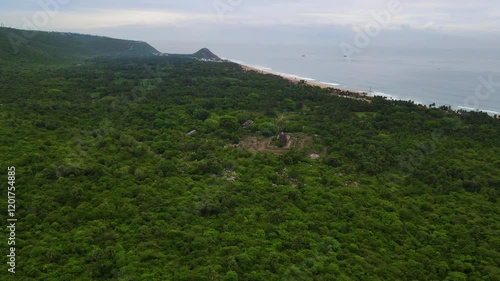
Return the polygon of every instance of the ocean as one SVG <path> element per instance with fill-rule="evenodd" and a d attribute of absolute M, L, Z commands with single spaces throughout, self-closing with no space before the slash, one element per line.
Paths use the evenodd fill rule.
<path fill-rule="evenodd" d="M 438 106 L 450 106 L 454 109 L 477 110 L 486 112 L 492 115 L 500 113 L 500 50 L 488 49 L 414 49 L 369 47 L 354 55 L 349 59 L 345 58 L 339 46 L 281 45 L 250 44 L 246 45 L 213 44 L 210 48 L 213 52 L 221 57 L 243 64 L 272 71 L 278 74 L 288 74 L 331 85 L 399 100 L 411 100 L 417 103 L 428 105 L 434 103 Z"/>

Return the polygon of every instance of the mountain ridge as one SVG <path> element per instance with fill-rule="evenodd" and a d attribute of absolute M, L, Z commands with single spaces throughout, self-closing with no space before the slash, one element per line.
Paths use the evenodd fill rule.
<path fill-rule="evenodd" d="M 159 51 L 146 42 L 130 40 L 118 39 L 109 37 L 65 32 L 30 31 L 4 27 L 0 27 L 0 56 L 4 62 L 13 61 L 23 63 L 44 63 L 52 61 L 63 61 L 69 59 L 77 59 L 104 56 L 147 56 L 160 54 Z"/>
<path fill-rule="evenodd" d="M 0 27 L 0 55 L 3 65 L 23 65 L 27 64 L 32 65 L 44 65 L 62 62 L 99 57 L 135 57 L 158 56 L 170 56 L 185 59 L 195 59 L 203 61 L 221 62 L 223 60 L 212 52 L 207 48 L 203 48 L 192 54 L 174 54 L 162 53 L 148 43 L 143 41 L 120 39 L 104 36 L 83 34 L 67 32 L 48 31 L 37 31 L 23 30 L 7 27 Z"/>

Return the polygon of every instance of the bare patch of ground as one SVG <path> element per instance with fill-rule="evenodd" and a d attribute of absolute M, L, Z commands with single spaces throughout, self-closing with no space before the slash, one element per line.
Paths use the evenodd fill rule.
<path fill-rule="evenodd" d="M 314 142 L 313 138 L 305 134 L 297 133 L 293 134 L 290 134 L 291 138 L 286 147 L 279 147 L 271 144 L 273 139 L 277 137 L 265 137 L 250 136 L 244 137 L 241 141 L 239 146 L 256 152 L 275 153 L 283 153 L 291 149 L 301 150 L 305 147 L 313 144 Z"/>

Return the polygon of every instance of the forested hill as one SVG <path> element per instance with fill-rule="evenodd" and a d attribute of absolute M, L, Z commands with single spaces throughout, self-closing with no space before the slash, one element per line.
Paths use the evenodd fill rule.
<path fill-rule="evenodd" d="M 207 48 L 202 48 L 197 52 L 193 54 L 196 58 L 209 60 L 220 61 L 221 59 Z"/>
<path fill-rule="evenodd" d="M 77 59 L 94 57 L 99 56 L 147 56 L 161 53 L 147 43 L 138 41 L 124 40 L 106 37 L 71 33 L 54 32 L 31 31 L 0 27 L 0 57 L 3 65 L 11 63 L 20 64 L 26 63 L 35 64 L 42 64 L 50 62 L 65 61 L 69 59 Z"/>
<path fill-rule="evenodd" d="M 190 59 L 194 59 L 203 61 L 222 62 L 223 60 L 207 48 L 203 48 L 198 51 L 192 54 L 165 54 L 172 58 L 180 60 Z"/>

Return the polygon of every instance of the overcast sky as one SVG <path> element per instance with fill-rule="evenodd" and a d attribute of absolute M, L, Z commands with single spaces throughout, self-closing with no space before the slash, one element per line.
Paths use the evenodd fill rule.
<path fill-rule="evenodd" d="M 147 41 L 162 51 L 166 51 L 175 42 L 246 44 L 250 42 L 266 43 L 313 44 L 337 44 L 342 41 L 353 42 L 356 34 L 368 27 L 374 32 L 370 39 L 375 45 L 386 46 L 481 47 L 500 47 L 500 0 L 421 0 L 417 1 L 399 0 L 310 0 L 306 1 L 292 0 L 148 0 L 141 1 L 122 0 L 0 0 L 0 22 L 9 27 L 78 32 Z M 387 16 L 379 20 L 374 14 Z M 50 3 L 44 7 L 44 3 Z"/>

